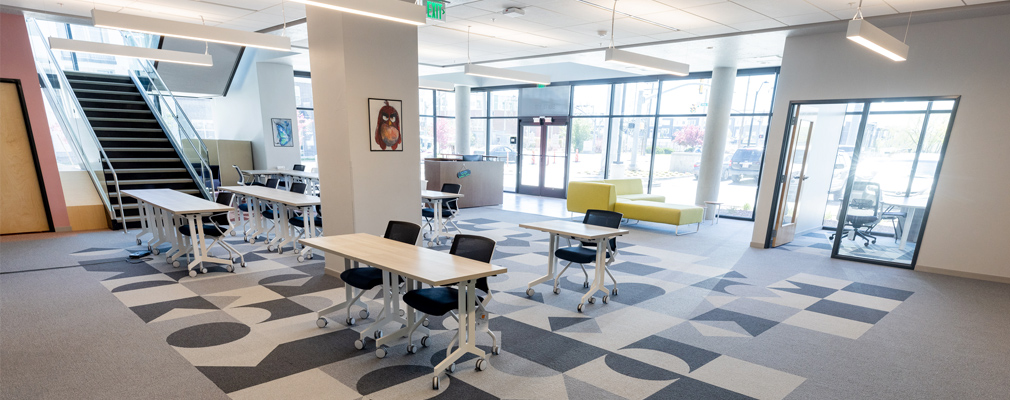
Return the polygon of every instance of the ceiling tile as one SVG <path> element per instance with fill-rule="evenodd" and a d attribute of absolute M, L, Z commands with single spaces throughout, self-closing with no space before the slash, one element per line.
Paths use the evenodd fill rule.
<path fill-rule="evenodd" d="M 610 21 L 612 12 L 572 0 L 545 0 L 537 3 L 537 7 L 545 9 L 572 17 L 584 21 L 589 22 Z"/>
<path fill-rule="evenodd" d="M 709 27 L 721 24 L 714 21 L 683 11 L 678 10 L 650 15 L 650 20 L 683 30 L 690 30 L 696 28 Z"/>
<path fill-rule="evenodd" d="M 688 8 L 683 11 L 714 21 L 727 25 L 731 25 L 736 23 L 756 21 L 764 19 L 767 17 L 731 2 L 726 2 L 702 6 Z"/>
<path fill-rule="evenodd" d="M 962 6 L 965 4 L 960 0 L 885 0 L 888 4 L 899 12 L 911 12 L 952 7 Z"/>
<path fill-rule="evenodd" d="M 809 3 L 823 10 L 828 11 L 852 10 L 854 12 L 859 1 L 857 0 L 805 0 Z M 863 0 L 863 7 L 864 11 L 867 7 L 882 6 L 886 6 L 885 0 Z"/>
<path fill-rule="evenodd" d="M 727 2 L 727 0 L 654 0 L 657 2 L 662 3 L 675 8 L 681 9 L 719 3 Z"/>
<path fill-rule="evenodd" d="M 446 7 L 445 14 L 447 18 L 455 18 L 466 19 L 480 16 L 496 14 L 490 11 L 483 9 L 472 7 L 467 5 L 455 6 L 449 5 L 451 6 Z"/>
<path fill-rule="evenodd" d="M 726 34 L 740 32 L 733 28 L 727 26 L 719 25 L 714 25 L 709 27 L 693 29 L 687 32 L 694 34 L 698 36 L 706 36 Z"/>
<path fill-rule="evenodd" d="M 676 32 L 671 32 L 652 35 L 648 36 L 659 41 L 675 40 L 691 38 L 697 36 L 687 31 L 678 31 Z"/>
<path fill-rule="evenodd" d="M 772 19 L 764 19 L 764 20 L 748 22 L 739 23 L 731 25 L 731 27 L 739 30 L 744 32 L 749 31 L 778 28 L 785 27 L 785 24 Z"/>
<path fill-rule="evenodd" d="M 839 20 L 839 18 L 829 13 L 821 11 L 816 13 L 776 18 L 777 20 L 788 25 L 799 25 Z"/>
<path fill-rule="evenodd" d="M 883 15 L 896 14 L 893 8 L 888 5 L 865 6 L 862 7 L 862 13 L 864 17 L 867 17 Z M 831 14 L 841 19 L 851 19 L 855 16 L 856 8 L 836 11 L 832 11 Z"/>
<path fill-rule="evenodd" d="M 616 11 L 626 13 L 640 17 L 647 18 L 648 14 L 674 10 L 671 6 L 651 0 L 621 0 L 616 2 Z M 614 7 L 615 2 L 611 0 L 584 0 L 609 9 Z"/>
<path fill-rule="evenodd" d="M 822 10 L 811 4 L 803 0 L 733 0 L 734 3 L 766 16 L 773 18 L 814 13 Z"/>

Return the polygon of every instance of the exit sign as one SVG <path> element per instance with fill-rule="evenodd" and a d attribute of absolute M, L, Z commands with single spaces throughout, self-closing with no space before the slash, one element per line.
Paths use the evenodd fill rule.
<path fill-rule="evenodd" d="M 427 13 L 427 18 L 441 21 L 445 22 L 445 5 L 441 2 L 428 0 L 426 5 Z"/>

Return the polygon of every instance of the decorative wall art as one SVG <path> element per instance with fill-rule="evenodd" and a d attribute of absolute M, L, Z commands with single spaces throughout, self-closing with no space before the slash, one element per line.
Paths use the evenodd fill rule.
<path fill-rule="evenodd" d="M 402 101 L 398 100 L 382 99 L 375 99 L 368 99 L 369 104 L 370 138 L 371 151 L 402 151 L 401 115 Z"/>
<path fill-rule="evenodd" d="M 273 129 L 274 141 L 274 147 L 293 147 L 294 143 L 293 136 L 292 119 L 276 118 L 271 119 Z"/>

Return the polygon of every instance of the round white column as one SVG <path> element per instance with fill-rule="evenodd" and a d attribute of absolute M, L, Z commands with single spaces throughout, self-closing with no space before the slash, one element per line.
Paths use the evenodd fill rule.
<path fill-rule="evenodd" d="M 470 147 L 470 86 L 455 85 L 455 101 L 456 153 L 463 155 L 467 155 L 471 154 Z"/>
<path fill-rule="evenodd" d="M 698 183 L 695 204 L 704 206 L 704 201 L 718 201 L 721 181 L 721 172 L 729 130 L 729 123 L 737 68 L 733 67 L 717 67 L 712 72 L 711 90 L 702 151 Z M 706 211 L 706 219 L 712 220 L 715 208 Z"/>

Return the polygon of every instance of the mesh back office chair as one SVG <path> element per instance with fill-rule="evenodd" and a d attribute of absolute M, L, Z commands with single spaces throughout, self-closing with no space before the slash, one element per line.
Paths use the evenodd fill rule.
<path fill-rule="evenodd" d="M 880 221 L 881 217 L 880 207 L 881 195 L 879 183 L 864 181 L 857 181 L 853 183 L 846 213 L 845 222 L 845 226 L 852 226 L 851 230 L 843 229 L 843 233 L 852 231 L 854 236 L 850 239 L 854 241 L 856 236 L 860 237 L 865 241 L 864 246 L 868 247 L 871 242 L 876 244 L 876 237 L 869 232 Z M 829 239 L 834 240 L 835 236 L 833 233 Z M 862 232 L 859 230 L 865 228 Z"/>
<path fill-rule="evenodd" d="M 246 267 L 243 254 L 222 239 L 231 232 L 233 228 L 229 216 L 229 212 L 224 212 L 205 217 L 200 221 L 203 226 L 204 237 L 214 239 L 207 248 L 208 250 L 216 244 L 228 251 L 229 255 L 228 259 L 234 260 L 236 254 L 240 261 L 242 267 Z M 188 246 L 185 252 L 187 255 L 187 264 L 190 259 L 189 255 L 193 250 L 194 244 L 191 239 L 195 232 L 192 233 L 188 224 L 177 228 L 184 238 L 190 238 Z M 223 192 L 218 194 L 216 202 L 222 205 L 231 206 L 233 197 L 233 193 Z M 230 272 L 234 272 L 234 266 L 230 264 L 225 267 Z M 182 265 L 178 260 L 177 260 L 173 262 L 173 266 L 178 267 Z M 190 277 L 196 277 L 196 270 L 190 270 Z M 201 264 L 201 272 L 206 273 L 206 269 Z"/>
<path fill-rule="evenodd" d="M 458 288 L 444 286 L 411 290 L 403 295 L 403 302 L 422 314 L 419 318 L 424 318 L 428 315 L 440 316 L 448 313 L 462 327 L 465 323 L 453 312 L 458 306 Z M 491 263 L 496 243 L 493 239 L 472 235 L 459 234 L 455 236 L 449 253 L 484 263 Z M 486 278 L 479 278 L 475 284 L 475 288 L 485 293 L 484 297 L 478 296 L 475 313 L 479 328 L 489 334 L 492 339 L 492 354 L 498 355 L 500 351 L 495 334 L 488 328 L 489 314 L 486 309 L 492 297 Z M 408 333 L 408 353 L 414 354 L 417 350 L 412 341 L 412 333 L 419 326 L 415 324 Z M 459 331 L 451 340 L 447 350 L 447 356 L 452 353 L 452 343 L 458 339 Z M 420 342 L 422 346 L 427 347 L 429 336 L 423 336 Z M 483 361 L 479 360 L 477 366 L 477 370 L 482 370 Z M 450 371 L 455 369 L 453 364 Z"/>
<path fill-rule="evenodd" d="M 384 272 L 380 269 L 372 267 L 360 267 L 346 270 L 340 274 L 340 278 L 348 285 L 357 290 L 357 292 L 348 304 L 346 324 L 350 326 L 355 324 L 355 320 L 351 315 L 351 305 L 357 303 L 364 293 L 382 284 Z M 400 221 L 389 221 L 383 237 L 392 240 L 412 245 L 416 244 L 421 228 L 418 224 Z M 358 312 L 362 319 L 368 318 L 369 314 L 367 306 L 362 303 L 364 308 Z M 376 338 L 381 337 L 381 331 L 377 331 Z M 381 311 L 377 318 L 381 318 Z"/>
<path fill-rule="evenodd" d="M 555 251 L 555 256 L 569 262 L 558 275 L 560 278 L 572 263 L 579 264 L 583 271 L 585 278 L 583 287 L 588 289 L 589 285 L 588 273 L 585 268 L 585 264 L 596 263 L 597 244 L 590 242 L 581 242 L 576 246 L 560 248 Z M 585 224 L 619 229 L 624 214 L 612 211 L 591 209 L 586 211 L 583 222 Z M 606 261 L 603 267 L 614 283 L 612 294 L 616 296 L 618 292 L 616 280 L 607 267 L 613 263 L 617 250 L 617 238 L 611 238 L 605 254 Z M 554 294 L 560 293 L 560 287 L 554 286 Z"/>
<path fill-rule="evenodd" d="M 459 210 L 456 198 L 449 200 L 443 200 L 441 213 L 442 217 L 442 227 L 447 233 L 450 222 L 456 228 L 457 232 L 461 232 L 454 220 Z M 434 230 L 432 223 L 435 218 L 435 210 L 429 206 L 422 208 L 422 215 L 429 230 Z M 441 192 L 458 194 L 461 190 L 461 185 L 450 183 L 444 183 L 441 188 Z"/>

